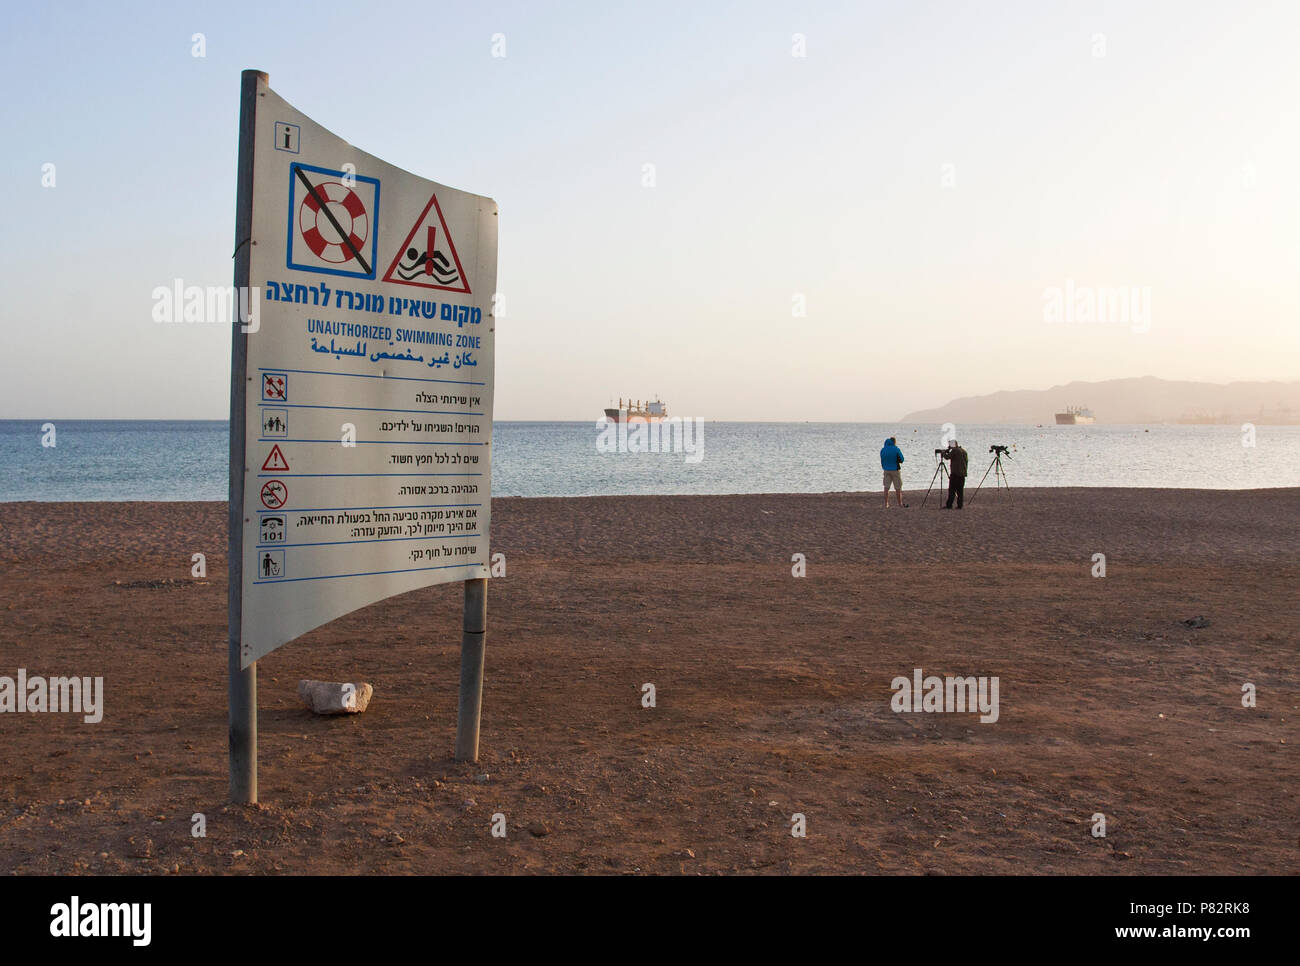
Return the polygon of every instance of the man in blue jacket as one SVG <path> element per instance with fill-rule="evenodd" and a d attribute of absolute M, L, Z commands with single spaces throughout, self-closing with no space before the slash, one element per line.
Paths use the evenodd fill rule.
<path fill-rule="evenodd" d="M 888 497 L 891 484 L 895 489 L 899 508 L 904 506 L 901 487 L 901 467 L 904 461 L 903 454 L 897 445 L 894 436 L 887 439 L 880 452 L 881 467 L 884 472 L 884 505 L 887 509 L 889 505 Z"/>

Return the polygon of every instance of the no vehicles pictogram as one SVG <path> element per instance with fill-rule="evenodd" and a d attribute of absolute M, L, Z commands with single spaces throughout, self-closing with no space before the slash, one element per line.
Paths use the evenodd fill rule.
<path fill-rule="evenodd" d="M 288 493 L 287 487 L 281 480 L 268 480 L 263 484 L 260 495 L 263 506 L 269 509 L 278 509 L 284 506 Z"/>

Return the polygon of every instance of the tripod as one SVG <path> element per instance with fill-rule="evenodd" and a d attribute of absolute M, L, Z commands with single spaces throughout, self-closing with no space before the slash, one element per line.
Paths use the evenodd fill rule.
<path fill-rule="evenodd" d="M 948 475 L 946 465 L 942 457 L 936 452 L 936 469 L 921 506 L 923 509 L 936 480 L 943 480 L 940 484 L 941 490 L 941 494 L 947 486 L 947 477 Z"/>
<path fill-rule="evenodd" d="M 994 446 L 994 457 L 971 498 L 971 502 L 978 493 L 990 471 L 995 471 L 995 490 L 1000 486 L 1005 486 L 1009 494 L 1010 488 L 1002 461 L 1003 454 L 1010 461 L 1010 454 L 1005 454 L 1003 449 Z"/>

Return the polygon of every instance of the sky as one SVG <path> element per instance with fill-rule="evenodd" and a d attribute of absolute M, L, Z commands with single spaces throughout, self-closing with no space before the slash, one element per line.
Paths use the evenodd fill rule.
<path fill-rule="evenodd" d="M 226 418 L 229 404 L 229 328 L 153 322 L 156 286 L 231 284 L 240 70 L 257 67 L 288 102 L 362 149 L 424 177 L 491 197 L 500 205 L 498 287 L 507 310 L 497 323 L 496 419 L 596 419 L 614 398 L 662 396 L 672 414 L 718 419 L 887 420 L 964 395 L 1144 375 L 1206 381 L 1300 379 L 1300 4 L 1289 2 L 966 2 L 324 3 L 11 4 L 0 44 L 12 91 L 0 104 L 7 217 L 0 243 L 6 292 L 0 319 L 8 349 L 0 382 L 0 418 Z M 1080 307 L 1102 288 L 1126 290 L 1141 318 L 1055 322 L 1048 307 L 1059 294 Z"/>

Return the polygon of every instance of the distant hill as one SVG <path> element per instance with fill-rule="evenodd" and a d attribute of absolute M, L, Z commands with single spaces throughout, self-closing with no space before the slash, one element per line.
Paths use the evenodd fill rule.
<path fill-rule="evenodd" d="M 945 422 L 1054 424 L 1054 414 L 1071 406 L 1086 406 L 1094 412 L 1098 423 L 1215 423 L 1300 424 L 1300 382 L 1236 382 L 1224 384 L 1165 380 L 1149 376 L 1096 382 L 1074 382 L 1044 390 L 1002 391 L 986 395 L 956 399 L 941 407 L 913 412 L 902 417 L 901 422 L 941 423 Z"/>

